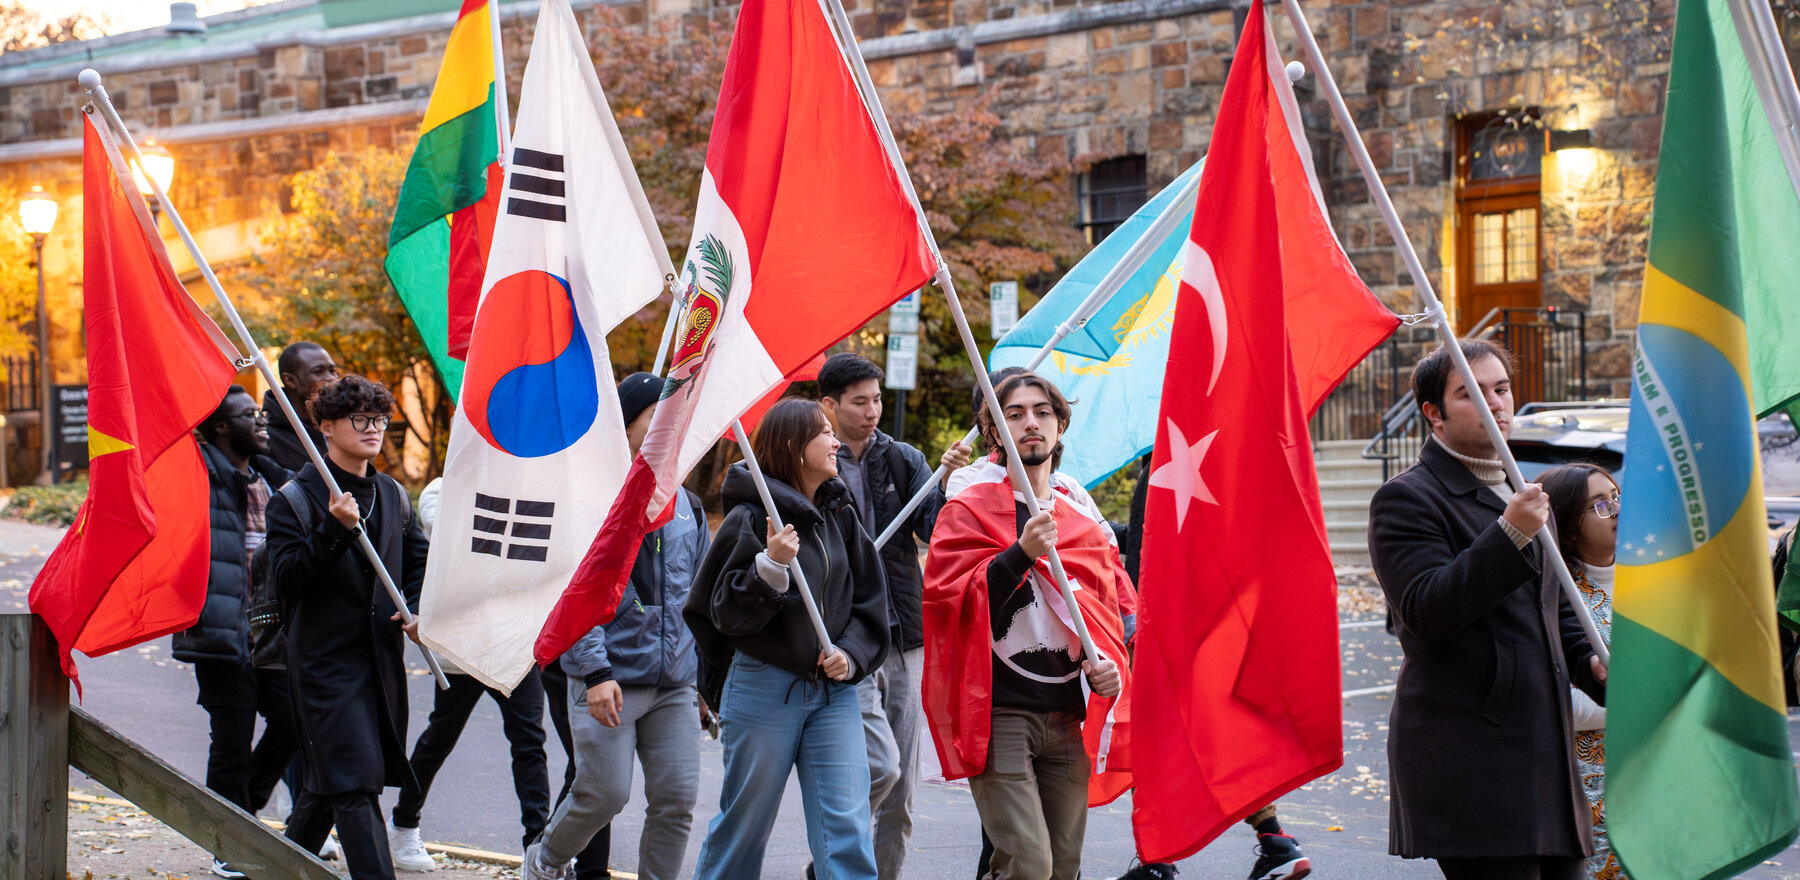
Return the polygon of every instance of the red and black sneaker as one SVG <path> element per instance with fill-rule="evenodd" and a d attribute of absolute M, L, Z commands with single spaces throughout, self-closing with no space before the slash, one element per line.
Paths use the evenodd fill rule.
<path fill-rule="evenodd" d="M 1258 857 L 1247 880 L 1300 880 L 1310 875 L 1310 861 L 1302 852 L 1296 839 L 1286 834 L 1259 834 L 1256 850 Z"/>

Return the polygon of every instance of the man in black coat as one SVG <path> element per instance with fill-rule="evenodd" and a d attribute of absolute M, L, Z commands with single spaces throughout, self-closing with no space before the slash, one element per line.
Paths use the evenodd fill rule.
<path fill-rule="evenodd" d="M 875 829 L 875 853 L 880 880 L 899 880 L 912 828 L 911 811 L 918 774 L 922 725 L 921 682 L 923 663 L 922 573 L 915 539 L 929 543 L 937 515 L 946 501 L 941 480 L 880 552 L 888 586 L 888 607 L 893 648 L 881 667 L 859 686 L 871 773 L 871 806 Z M 859 522 L 872 538 L 893 524 L 904 505 L 932 479 L 932 469 L 918 449 L 890 437 L 878 429 L 883 409 L 880 367 L 860 355 L 845 352 L 830 356 L 818 374 L 822 406 L 842 443 L 838 451 L 838 473 L 851 492 Z M 959 441 L 940 457 L 948 473 L 969 463 L 971 450 Z"/>
<path fill-rule="evenodd" d="M 1391 715 L 1388 750 L 1392 780 L 1390 851 L 1405 858 L 1435 857 L 1446 879 L 1575 880 L 1583 876 L 1583 857 L 1591 852 L 1591 813 L 1576 772 L 1568 695 L 1571 682 L 1603 703 L 1605 673 L 1532 537 L 1549 519 L 1548 499 L 1535 483 L 1512 492 L 1476 408 L 1487 405 L 1505 433 L 1513 413 L 1509 355 L 1489 342 L 1473 340 L 1461 343 L 1480 387 L 1476 398 L 1455 372 L 1447 349 L 1436 350 L 1417 365 L 1411 378 L 1415 398 L 1432 430 L 1416 464 L 1380 488 L 1371 503 L 1369 537 L 1373 566 L 1396 620 L 1404 656 Z"/>
<path fill-rule="evenodd" d="M 289 684 L 301 739 L 305 789 L 294 809 L 286 835 L 309 851 L 318 851 L 334 821 L 353 880 L 392 880 L 393 868 L 378 797 L 386 785 L 418 790 L 404 747 L 408 714 L 403 656 L 406 637 L 417 638 L 415 625 L 401 627 L 399 612 L 357 545 L 356 533 L 366 531 L 392 580 L 400 587 L 410 609 L 416 609 L 429 546 L 402 486 L 368 465 L 379 454 L 394 399 L 385 387 L 355 375 L 319 387 L 308 406 L 326 441 L 326 462 L 343 493 L 332 497 L 323 478 L 310 463 L 292 479 L 306 510 L 297 512 L 286 492 L 278 492 L 268 508 L 269 535 L 264 548 L 282 600 Z"/>
<path fill-rule="evenodd" d="M 278 356 L 277 366 L 284 387 L 279 393 L 273 388 L 264 393 L 263 407 L 270 420 L 269 429 L 268 454 L 283 467 L 296 472 L 309 463 L 310 459 L 295 427 L 286 418 L 275 395 L 283 392 L 300 418 L 307 423 L 303 426 L 322 454 L 325 450 L 325 440 L 308 413 L 307 402 L 318 387 L 339 378 L 338 369 L 330 354 L 319 344 L 307 340 L 289 344 Z"/>
<path fill-rule="evenodd" d="M 244 386 L 232 385 L 219 407 L 198 426 L 199 447 L 210 482 L 211 559 L 206 599 L 196 624 L 172 636 L 174 658 L 194 665 L 199 703 L 210 715 L 211 735 L 206 778 L 207 787 L 247 812 L 254 813 L 264 806 L 298 746 L 284 670 L 256 668 L 251 661 L 248 609 L 249 562 L 266 537 L 266 508 L 275 490 L 289 479 L 289 472 L 268 457 L 268 419 Z M 246 875 L 216 858 L 211 871 L 222 878 L 240 878 Z M 254 738 L 257 715 L 261 714 L 267 723 L 260 742 Z"/>

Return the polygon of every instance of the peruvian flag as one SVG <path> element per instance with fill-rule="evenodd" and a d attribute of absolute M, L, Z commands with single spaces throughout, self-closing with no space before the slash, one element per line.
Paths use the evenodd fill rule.
<path fill-rule="evenodd" d="M 551 662 L 588 631 L 614 615 L 641 539 L 673 497 L 683 477 L 742 413 L 799 368 L 927 280 L 936 268 L 918 220 L 816 0 L 747 0 L 740 8 L 701 183 L 692 244 L 679 270 L 681 314 L 663 398 L 622 490 L 574 577 L 543 628 L 534 652 L 540 664 Z"/>
<path fill-rule="evenodd" d="M 1199 192 L 1177 301 L 1147 499 L 1133 701 L 1138 728 L 1161 733 L 1160 747 L 1134 751 L 1134 828 L 1140 857 L 1168 863 L 1194 853 L 1241 818 L 1342 764 L 1341 691 L 1334 577 L 1307 428 L 1308 415 L 1350 369 L 1399 325 L 1357 278 L 1325 218 L 1295 104 L 1259 0 L 1252 6 L 1224 92 Z"/>

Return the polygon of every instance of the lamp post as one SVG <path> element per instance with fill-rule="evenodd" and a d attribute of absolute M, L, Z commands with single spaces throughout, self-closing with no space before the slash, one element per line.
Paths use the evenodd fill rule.
<path fill-rule="evenodd" d="M 40 421 L 39 433 L 41 439 L 45 473 L 54 481 L 54 448 L 51 427 L 50 410 L 51 406 L 48 334 L 48 314 L 46 306 L 43 255 L 44 243 L 55 222 L 58 206 L 56 202 L 44 194 L 41 187 L 34 186 L 27 198 L 21 201 L 19 211 L 22 224 L 32 238 L 34 250 L 34 266 L 37 276 L 36 323 L 36 342 L 38 358 L 39 381 L 38 385 Z"/>
<path fill-rule="evenodd" d="M 168 192 L 174 173 L 174 158 L 168 150 L 152 139 L 147 141 L 140 149 L 143 155 L 141 169 L 137 164 L 132 165 L 132 175 L 140 193 L 147 203 L 160 236 L 160 215 L 162 208 L 160 201 L 155 196 L 155 189 L 151 183 L 152 179 L 159 184 L 164 192 Z"/>

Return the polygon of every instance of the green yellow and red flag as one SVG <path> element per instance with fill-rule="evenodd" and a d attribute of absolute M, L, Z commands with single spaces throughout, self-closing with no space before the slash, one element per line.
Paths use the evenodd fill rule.
<path fill-rule="evenodd" d="M 1770 378 L 1757 370 L 1758 331 L 1746 322 L 1778 294 L 1791 301 L 1796 256 L 1790 240 L 1800 215 L 1755 69 L 1768 61 L 1752 39 L 1748 53 L 1729 0 L 1681 0 L 1678 7 L 1635 361 L 1620 524 L 1608 699 L 1605 811 L 1610 840 L 1624 868 L 1635 880 L 1696 880 L 1734 876 L 1791 844 L 1800 828 L 1800 810 L 1782 684 L 1757 432 L 1757 389 Z"/>
<path fill-rule="evenodd" d="M 79 684 L 71 649 L 96 657 L 192 626 L 207 596 L 210 550 L 208 477 L 192 430 L 220 404 L 236 372 L 235 350 L 177 280 L 153 221 L 112 138 L 96 112 L 88 112 L 84 124 L 83 177 L 83 307 L 88 359 L 89 489 L 74 524 L 49 557 L 29 592 L 29 609 L 42 617 L 54 634 L 63 670 Z"/>
<path fill-rule="evenodd" d="M 479 299 L 503 179 L 500 161 L 504 84 L 495 71 L 495 20 L 488 0 L 465 0 L 448 41 L 411 161 L 399 194 L 390 233 L 386 271 L 453 399 L 459 396 L 465 355 Z"/>

